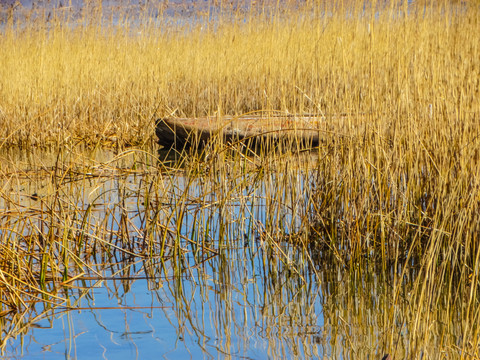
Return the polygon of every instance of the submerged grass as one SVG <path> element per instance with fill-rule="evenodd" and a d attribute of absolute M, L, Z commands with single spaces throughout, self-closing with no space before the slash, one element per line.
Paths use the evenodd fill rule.
<path fill-rule="evenodd" d="M 327 322 L 332 339 L 341 332 L 343 351 L 333 339 L 330 345 L 332 358 L 378 355 L 377 347 L 405 358 L 435 357 L 435 349 L 459 358 L 477 358 L 479 345 L 480 235 L 480 129 L 480 10 L 475 2 L 409 5 L 404 7 L 386 6 L 378 12 L 356 7 L 348 17 L 342 4 L 310 4 L 300 9 L 239 12 L 211 23 L 195 22 L 173 28 L 147 18 L 135 23 L 81 22 L 74 24 L 40 17 L 33 23 L 8 22 L 2 27 L 0 60 L 1 240 L 0 274 L 1 314 L 26 312 L 29 303 L 42 299 L 52 306 L 62 302 L 62 288 L 81 274 L 98 274 L 97 264 L 129 264 L 139 257 L 159 262 L 144 269 L 153 279 L 163 272 L 173 272 L 175 297 L 182 303 L 182 275 L 194 271 L 186 259 L 191 253 L 199 267 L 214 260 L 220 283 L 230 283 L 234 272 L 226 256 L 240 249 L 262 257 L 265 282 L 271 281 L 271 316 L 266 318 L 281 330 L 282 323 L 272 306 L 285 300 L 278 293 L 278 281 L 285 285 L 289 306 L 311 306 L 305 289 L 313 280 L 325 285 Z M 125 150 L 124 146 L 151 143 L 155 117 L 173 114 L 190 117 L 217 114 L 241 114 L 257 110 L 316 115 L 323 118 L 321 146 L 307 154 L 281 149 L 267 153 L 252 153 L 237 144 L 226 146 L 215 141 L 200 153 L 179 154 L 176 165 L 158 161 L 151 148 Z M 110 145 L 115 156 L 99 162 L 76 150 L 78 145 Z M 371 304 L 372 273 L 378 283 L 382 315 L 372 319 L 364 315 L 378 304 Z M 34 156 L 43 145 L 53 145 L 53 160 Z M 26 156 L 20 160 L 7 149 L 20 145 Z M 325 268 L 334 267 L 342 280 L 337 282 Z M 186 306 L 177 316 L 189 316 L 189 310 Z M 370 348 L 361 348 L 366 337 Z M 377 335 L 371 324 L 381 327 Z"/>

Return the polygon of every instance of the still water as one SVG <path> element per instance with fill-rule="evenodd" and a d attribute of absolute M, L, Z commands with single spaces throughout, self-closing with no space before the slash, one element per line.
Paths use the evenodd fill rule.
<path fill-rule="evenodd" d="M 122 359 L 163 357 L 169 359 L 204 358 L 245 358 L 256 359 L 279 358 L 316 358 L 330 352 L 322 341 L 322 331 L 324 324 L 322 313 L 322 297 L 317 287 L 311 285 L 306 289 L 288 284 L 281 274 L 267 281 L 266 269 L 260 265 L 262 250 L 254 262 L 248 250 L 240 250 L 234 255 L 218 260 L 210 260 L 199 268 L 185 271 L 188 275 L 146 277 L 143 267 L 154 267 L 159 265 L 140 262 L 122 266 L 118 274 L 112 274 L 105 280 L 83 280 L 75 284 L 75 289 L 68 290 L 71 305 L 79 310 L 47 312 L 32 325 L 27 333 L 9 341 L 5 354 L 9 358 L 18 358 L 22 353 L 27 358 L 93 358 Z"/>
<path fill-rule="evenodd" d="M 57 255 L 55 262 L 67 264 L 68 280 L 47 279 L 47 290 L 67 301 L 51 304 L 44 295 L 28 299 L 26 311 L 5 314 L 1 317 L 3 353 L 5 359 L 82 359 L 86 358 L 127 359 L 163 358 L 168 359 L 226 358 L 237 359 L 305 359 L 380 358 L 387 345 L 389 336 L 395 334 L 399 354 L 409 347 L 400 336 L 405 329 L 401 319 L 410 315 L 402 310 L 391 319 L 393 268 L 386 271 L 373 262 L 358 268 L 349 268 L 330 255 L 294 240 L 304 239 L 315 172 L 312 167 L 319 159 L 311 154 L 275 163 L 276 170 L 262 176 L 257 171 L 235 170 L 239 162 L 205 162 L 196 173 L 171 163 L 159 163 L 154 151 L 134 150 L 119 152 L 98 149 L 93 151 L 31 152 L 8 152 L 2 155 L 2 190 L 2 242 L 13 238 L 21 245 L 20 228 L 25 239 L 47 233 L 49 227 L 73 229 L 67 233 L 71 253 L 83 243 L 74 262 Z M 48 220 L 43 212 L 56 205 L 63 220 Z M 415 275 L 413 268 L 404 274 L 406 280 Z M 288 191 L 276 188 L 288 181 Z M 413 281 L 406 281 L 404 289 L 411 288 Z M 14 227 L 24 220 L 26 225 Z"/>

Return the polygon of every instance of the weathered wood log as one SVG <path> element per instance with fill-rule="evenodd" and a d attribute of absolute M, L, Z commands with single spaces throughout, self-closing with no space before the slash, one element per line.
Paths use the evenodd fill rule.
<path fill-rule="evenodd" d="M 321 120 L 317 117 L 273 116 L 275 117 L 225 117 L 219 118 L 215 117 L 195 118 L 191 119 L 183 118 L 161 118 L 156 121 L 156 133 L 159 144 L 166 148 L 173 148 L 180 150 L 192 147 L 200 149 L 214 139 L 232 144 L 240 142 L 251 148 L 260 149 L 265 149 L 281 145 L 301 149 L 313 148 L 319 146 L 319 134 L 318 125 Z"/>

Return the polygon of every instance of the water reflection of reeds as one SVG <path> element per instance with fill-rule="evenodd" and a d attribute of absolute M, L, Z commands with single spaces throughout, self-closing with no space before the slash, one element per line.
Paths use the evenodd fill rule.
<path fill-rule="evenodd" d="M 207 356 L 243 354 L 254 357 L 259 354 L 273 358 L 379 358 L 385 352 L 395 354 L 395 358 L 433 356 L 439 352 L 456 358 L 462 350 L 467 358 L 475 358 L 478 345 L 476 280 L 453 265 L 450 269 L 443 264 L 437 265 L 445 277 L 432 270 L 421 251 L 431 251 L 426 234 L 419 234 L 418 244 L 404 239 L 398 242 L 399 232 L 383 245 L 380 236 L 366 235 L 369 242 L 356 249 L 355 233 L 346 226 L 350 216 L 346 205 L 326 209 L 317 196 L 328 196 L 327 186 L 333 181 L 323 169 L 325 158 L 317 155 L 274 154 L 270 157 L 247 157 L 241 152 L 223 152 L 219 157 L 182 159 L 182 168 L 166 167 L 156 162 L 156 154 L 148 151 L 108 153 L 102 160 L 95 154 L 79 158 L 66 153 L 39 169 L 29 169 L 29 177 L 21 166 L 8 165 L 10 177 L 4 179 L 2 205 L 6 211 L 2 212 L 2 342 L 5 353 L 15 353 L 15 337 L 29 341 L 37 325 L 54 327 L 66 316 L 75 321 L 75 310 L 92 314 L 98 327 L 115 338 L 133 344 L 144 339 L 146 329 L 136 330 L 138 314 L 149 327 L 148 336 L 165 336 L 154 329 L 167 326 L 154 320 L 161 317 L 173 331 L 176 346 L 162 345 L 165 352 L 191 348 Z M 119 311 L 125 314 L 124 330 L 118 329 L 118 320 L 114 324 L 105 311 Z M 67 342 L 82 344 L 85 333 L 72 327 Z M 337 221 L 327 224 L 328 211 L 334 211 Z M 34 188 L 38 199 L 27 196 Z M 139 293 L 149 291 L 148 302 Z"/>

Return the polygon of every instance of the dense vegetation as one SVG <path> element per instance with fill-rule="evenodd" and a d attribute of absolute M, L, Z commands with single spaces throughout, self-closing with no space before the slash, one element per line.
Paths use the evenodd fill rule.
<path fill-rule="evenodd" d="M 250 237 L 265 240 L 278 261 L 302 281 L 306 278 L 300 269 L 307 265 L 321 283 L 322 262 L 342 268 L 356 281 L 372 271 L 385 275 L 382 285 L 390 289 L 385 300 L 382 334 L 384 347 L 410 357 L 434 356 L 440 344 L 443 352 L 464 358 L 479 358 L 480 219 L 480 10 L 477 4 L 420 4 L 398 8 L 393 3 L 380 9 L 314 3 L 275 11 L 274 7 L 216 14 L 215 21 L 188 22 L 175 26 L 144 16 L 131 21 L 109 22 L 92 14 L 67 22 L 63 13 L 30 21 L 6 21 L 0 32 L 0 126 L 1 177 L 0 288 L 3 315 L 28 310 L 27 301 L 63 302 L 60 287 L 90 271 L 99 254 L 106 263 L 114 254 L 172 261 L 175 271 L 181 271 L 182 255 L 186 250 L 211 256 Z M 239 115 L 256 111 L 277 111 L 290 114 L 313 114 L 323 119 L 324 141 L 308 155 L 286 151 L 258 154 L 213 143 L 201 153 L 184 157 L 175 165 L 158 164 L 152 146 L 155 118 L 168 115 L 193 117 L 216 114 Z M 40 147 L 47 147 L 55 154 L 52 163 L 27 168 L 11 156 L 16 151 L 37 152 Z M 106 146 L 115 149 L 115 159 L 104 162 L 91 161 L 77 145 L 90 149 Z M 284 243 L 302 252 L 303 265 L 293 263 Z M 112 201 L 111 189 L 99 185 L 114 179 L 118 184 Z M 32 179 L 36 182 L 31 191 L 24 184 Z M 138 206 L 131 213 L 128 203 L 133 200 Z M 211 245 L 213 228 L 218 247 Z M 253 210 L 260 201 L 262 213 Z M 347 299 L 344 306 L 357 306 Z M 190 228 L 183 223 L 188 215 Z"/>

